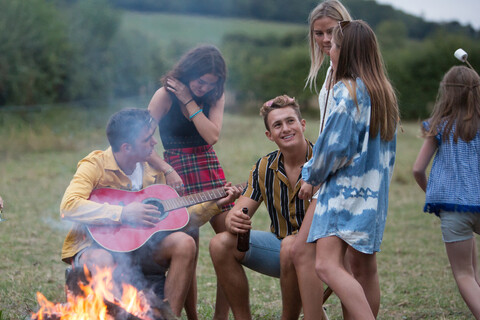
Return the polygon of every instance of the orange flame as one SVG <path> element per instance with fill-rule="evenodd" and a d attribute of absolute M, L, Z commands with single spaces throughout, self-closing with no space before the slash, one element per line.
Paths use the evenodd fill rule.
<path fill-rule="evenodd" d="M 55 304 L 49 301 L 39 292 L 37 292 L 37 300 L 40 306 L 38 312 L 32 316 L 33 319 L 42 320 L 53 318 L 61 320 L 90 320 L 92 319 L 105 320 L 112 318 L 108 314 L 108 308 L 104 301 L 106 300 L 135 316 L 142 319 L 151 319 L 147 316 L 151 310 L 149 305 L 145 296 L 134 287 L 127 284 L 122 284 L 122 296 L 121 300 L 116 299 L 114 293 L 114 283 L 112 279 L 112 270 L 107 268 L 105 269 L 97 269 L 94 277 L 87 277 L 88 282 L 87 286 L 80 282 L 78 284 L 84 295 L 67 294 L 67 302 L 63 304 Z M 89 273 L 84 266 L 85 274 Z"/>

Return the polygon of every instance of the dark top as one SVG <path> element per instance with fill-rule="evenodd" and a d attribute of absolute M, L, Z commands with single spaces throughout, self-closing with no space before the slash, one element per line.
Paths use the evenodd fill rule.
<path fill-rule="evenodd" d="M 188 120 L 181 111 L 180 105 L 178 99 L 173 99 L 172 106 L 166 115 L 159 121 L 159 129 L 160 135 L 164 149 L 186 148 L 193 147 L 203 146 L 208 144 L 200 135 L 193 122 Z M 210 105 L 203 105 L 203 112 L 208 118 Z"/>

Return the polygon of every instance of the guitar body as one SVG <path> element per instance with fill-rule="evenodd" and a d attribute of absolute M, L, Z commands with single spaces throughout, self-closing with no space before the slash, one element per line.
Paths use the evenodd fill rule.
<path fill-rule="evenodd" d="M 125 206 L 133 202 L 138 202 L 156 205 L 161 213 L 160 218 L 162 219 L 153 227 L 149 228 L 126 225 L 88 225 L 87 228 L 93 239 L 100 245 L 108 250 L 118 252 L 127 252 L 135 250 L 139 248 L 143 245 L 156 233 L 162 231 L 172 231 L 180 229 L 187 225 L 189 218 L 189 213 L 185 207 L 174 209 L 170 211 L 165 211 L 163 205 L 162 200 L 173 199 L 179 197 L 176 191 L 172 188 L 166 185 L 158 185 L 149 186 L 141 190 L 134 192 L 108 188 L 102 188 L 94 190 L 91 194 L 89 200 L 99 203 L 105 203 Z"/>

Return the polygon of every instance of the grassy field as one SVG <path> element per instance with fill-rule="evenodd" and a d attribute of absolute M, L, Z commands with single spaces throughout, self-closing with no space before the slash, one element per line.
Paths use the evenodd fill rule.
<path fill-rule="evenodd" d="M 78 161 L 92 150 L 105 148 L 104 126 L 109 115 L 122 106 L 146 106 L 144 101 L 140 103 L 125 102 L 114 108 L 83 109 L 64 106 L 50 107 L 34 112 L 9 113 L 0 111 L 0 193 L 5 201 L 4 217 L 8 220 L 0 223 L 0 319 L 27 319 L 38 306 L 35 295 L 38 290 L 54 302 L 64 302 L 64 276 L 65 266 L 60 260 L 60 248 L 70 226 L 60 220 L 58 210 L 61 197 L 74 172 Z M 417 123 L 405 123 L 404 132 L 398 135 L 397 161 L 390 194 L 390 209 L 381 252 L 378 257 L 382 295 L 382 301 L 379 319 L 472 319 L 456 288 L 441 239 L 438 219 L 421 212 L 425 195 L 415 184 L 411 174 L 411 167 L 420 146 Z M 219 44 L 225 32 L 239 31 L 257 34 L 282 33 L 303 30 L 304 26 L 231 19 L 213 19 L 189 16 L 133 13 L 125 13 L 122 26 L 126 30 L 136 30 L 145 34 L 163 48 L 175 42 L 187 47 L 204 42 Z M 251 167 L 257 158 L 274 149 L 275 145 L 264 137 L 263 123 L 260 118 L 226 114 L 221 138 L 215 148 L 229 180 L 236 183 L 246 180 Z M 251 306 L 255 319 L 280 319 L 281 301 L 278 280 L 247 271 L 250 282 Z M 211 319 L 214 303 L 216 280 L 207 249 L 209 240 L 214 234 L 208 225 L 201 229 L 201 247 L 198 268 L 198 311 L 201 319 Z M 333 295 L 326 303 L 330 319 L 342 319 L 339 300 Z M 267 230 L 269 218 L 262 206 L 254 217 L 254 228 Z M 316 117 L 307 120 L 307 136 L 314 140 L 319 131 Z"/>
<path fill-rule="evenodd" d="M 257 35 L 259 36 L 272 34 L 281 35 L 290 32 L 306 32 L 306 25 L 286 23 L 266 22 L 257 20 L 226 18 L 215 18 L 200 16 L 152 13 L 131 12 L 127 11 L 123 13 L 122 26 L 122 30 L 133 30 L 142 33 L 155 42 L 159 44 L 161 48 L 167 47 L 173 42 L 191 46 L 201 43 L 208 43 L 219 45 L 224 34 L 240 32 L 251 35 Z"/>
<path fill-rule="evenodd" d="M 60 260 L 60 248 L 69 226 L 59 219 L 58 208 L 61 197 L 75 170 L 77 161 L 93 149 L 105 149 L 104 126 L 107 118 L 115 109 L 86 110 L 59 107 L 24 115 L 0 113 L 0 193 L 5 201 L 4 217 L 8 220 L 0 224 L 0 319 L 26 319 L 37 307 L 35 292 L 42 292 L 48 299 L 58 302 L 64 301 L 63 287 L 65 266 Z M 410 170 L 422 140 L 418 138 L 418 123 L 406 123 L 398 138 L 397 161 L 390 194 L 390 209 L 381 252 L 378 257 L 382 295 L 382 301 L 379 319 L 472 319 L 456 288 L 442 243 L 438 219 L 421 212 L 424 196 L 414 182 Z M 236 183 L 246 180 L 251 166 L 257 158 L 276 147 L 264 135 L 263 123 L 260 118 L 226 114 L 221 140 L 215 148 L 230 180 Z M 280 319 L 281 303 L 278 280 L 248 271 L 250 281 L 251 305 L 255 319 Z M 207 249 L 209 239 L 214 235 L 211 227 L 207 225 L 201 229 L 201 248 L 198 269 L 198 308 L 201 319 L 211 319 L 213 311 L 216 279 Z M 341 319 L 339 300 L 333 296 L 326 303 L 330 319 Z M 254 228 L 268 229 L 268 216 L 262 206 L 254 217 Z M 307 118 L 307 136 L 314 140 L 318 131 L 318 120 Z"/>

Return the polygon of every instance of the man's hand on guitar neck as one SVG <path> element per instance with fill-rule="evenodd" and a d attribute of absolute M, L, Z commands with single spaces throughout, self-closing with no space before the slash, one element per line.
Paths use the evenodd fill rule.
<path fill-rule="evenodd" d="M 155 205 L 149 204 L 145 204 L 138 202 L 133 202 L 123 207 L 121 217 L 121 221 L 123 224 L 127 224 L 140 227 L 153 227 L 156 223 L 160 221 L 159 217 L 161 213 Z"/>

